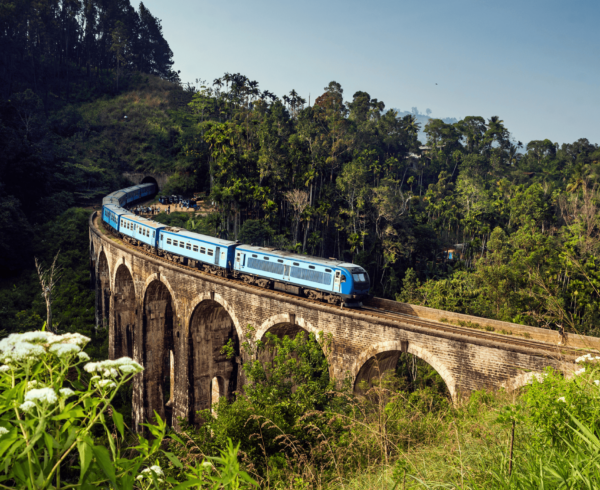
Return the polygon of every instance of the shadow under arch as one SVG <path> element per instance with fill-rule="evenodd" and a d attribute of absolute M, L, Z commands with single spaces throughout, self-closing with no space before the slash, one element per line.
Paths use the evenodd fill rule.
<path fill-rule="evenodd" d="M 114 321 L 113 325 L 114 331 L 111 337 L 112 351 L 112 358 L 119 358 L 125 356 L 133 358 L 133 351 L 135 330 L 137 311 L 135 287 L 131 272 L 125 263 L 118 266 L 115 276 L 114 281 L 113 309 Z"/>
<path fill-rule="evenodd" d="M 97 262 L 96 283 L 96 322 L 98 327 L 108 328 L 109 323 L 110 305 L 111 285 L 109 264 L 104 250 L 101 250 L 99 254 Z"/>
<path fill-rule="evenodd" d="M 213 378 L 219 379 L 219 393 L 221 397 L 230 398 L 238 387 L 239 369 L 239 336 L 232 317 L 222 304 L 211 298 L 203 300 L 196 305 L 190 318 L 188 342 L 189 402 L 188 420 L 195 425 L 200 425 L 203 421 L 197 416 L 198 411 L 211 408 L 212 403 Z M 232 350 L 229 354 L 223 353 L 223 349 L 228 343 Z"/>
<path fill-rule="evenodd" d="M 174 337 L 181 332 L 176 331 L 177 321 L 172 294 L 164 283 L 155 278 L 148 286 L 145 291 L 143 303 L 141 336 L 142 335 L 140 352 L 141 362 L 144 367 L 142 392 L 143 396 L 143 405 L 146 421 L 151 421 L 155 410 L 171 427 L 173 423 L 172 413 L 173 409 L 175 384 L 176 380 L 175 373 L 180 371 L 174 361 L 181 358 L 177 349 L 177 344 Z"/>
<path fill-rule="evenodd" d="M 354 392 L 360 392 L 359 386 L 363 381 L 370 385 L 373 380 L 378 378 L 391 370 L 395 370 L 401 353 L 409 353 L 424 361 L 432 367 L 439 375 L 446 385 L 449 394 L 452 400 L 456 402 L 456 381 L 453 375 L 449 370 L 437 357 L 433 355 L 425 348 L 414 343 L 406 341 L 384 342 L 375 345 L 368 349 L 358 357 L 353 366 L 352 371 L 354 382 Z"/>

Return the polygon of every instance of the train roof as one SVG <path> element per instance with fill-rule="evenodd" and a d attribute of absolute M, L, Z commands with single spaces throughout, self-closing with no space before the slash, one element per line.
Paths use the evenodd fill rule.
<path fill-rule="evenodd" d="M 126 219 L 130 220 L 144 226 L 154 229 L 158 229 L 167 227 L 167 225 L 133 214 L 126 216 Z"/>
<path fill-rule="evenodd" d="M 124 209 L 118 205 L 114 204 L 110 204 L 103 206 L 113 212 L 118 216 L 129 215 L 136 216 L 131 213 L 131 212 Z"/>
<path fill-rule="evenodd" d="M 188 231 L 184 229 L 176 227 L 168 227 L 163 230 L 165 232 L 170 232 L 175 234 L 178 236 L 187 238 L 192 239 L 200 240 L 218 245 L 220 246 L 229 247 L 237 244 L 238 242 L 235 241 L 225 240 L 197 233 Z"/>
<path fill-rule="evenodd" d="M 307 255 L 295 253 L 277 249 L 272 247 L 262 247 L 246 245 L 240 245 L 237 250 L 242 251 L 255 252 L 263 254 L 267 254 L 277 256 L 284 257 L 289 259 L 312 264 L 317 264 L 329 267 L 335 267 L 348 269 L 351 268 L 358 268 L 363 269 L 362 267 L 356 264 L 348 263 L 344 261 L 332 258 L 328 259 Z"/>

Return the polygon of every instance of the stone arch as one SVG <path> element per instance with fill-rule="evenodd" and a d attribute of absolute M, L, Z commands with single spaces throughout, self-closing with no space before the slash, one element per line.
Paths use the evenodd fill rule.
<path fill-rule="evenodd" d="M 117 267 L 113 282 L 114 286 L 113 303 L 113 319 L 112 326 L 113 330 L 110 339 L 110 350 L 111 358 L 119 358 L 125 356 L 133 358 L 133 348 L 135 340 L 135 330 L 137 311 L 137 305 L 135 289 L 135 285 L 131 271 L 124 262 Z"/>
<path fill-rule="evenodd" d="M 158 273 L 154 273 L 148 276 L 142 289 L 142 299 L 146 298 L 147 292 L 149 287 L 152 282 L 157 281 L 161 282 L 168 290 L 171 296 L 172 300 L 172 306 L 174 310 L 175 315 L 178 319 L 182 318 L 179 312 L 178 303 L 177 305 L 175 291 L 168 280 L 163 274 Z"/>
<path fill-rule="evenodd" d="M 426 362 L 439 374 L 444 381 L 447 387 L 453 401 L 456 401 L 457 392 L 456 389 L 456 381 L 452 372 L 435 356 L 425 348 L 409 341 L 390 341 L 378 343 L 372 346 L 360 355 L 354 363 L 351 372 L 355 388 L 360 381 L 371 379 L 375 365 L 375 360 L 378 361 L 377 369 L 380 374 L 390 369 L 395 369 L 399 354 L 404 351 L 412 354 Z"/>
<path fill-rule="evenodd" d="M 239 338 L 244 338 L 244 331 L 237 317 L 235 310 L 224 297 L 217 293 L 213 292 L 205 292 L 196 296 L 191 303 L 192 307 L 192 312 L 189 318 L 187 331 L 189 332 L 189 327 L 194 311 L 200 303 L 206 300 L 210 300 L 214 301 L 223 307 L 228 313 L 232 320 Z"/>
<path fill-rule="evenodd" d="M 156 189 L 158 193 L 160 187 L 157 181 L 153 176 L 147 175 L 148 176 L 144 176 L 140 183 L 141 184 L 152 183 L 156 185 Z"/>
<path fill-rule="evenodd" d="M 96 266 L 97 267 L 96 276 L 96 321 L 97 327 L 102 327 L 107 328 L 109 324 L 110 303 L 111 289 L 111 280 L 110 269 L 106 254 L 102 248 L 99 254 Z"/>
<path fill-rule="evenodd" d="M 172 415 L 174 402 L 175 378 L 175 372 L 180 371 L 175 362 L 183 357 L 177 348 L 175 337 L 180 334 L 177 319 L 172 292 L 162 280 L 155 279 L 149 283 L 145 290 L 143 300 L 140 357 L 144 367 L 142 392 L 144 413 L 146 420 L 152 420 L 154 410 L 170 425 L 174 424 Z"/>
<path fill-rule="evenodd" d="M 198 425 L 202 422 L 197 415 L 198 411 L 210 408 L 212 404 L 212 382 L 214 378 L 220 378 L 220 390 L 221 396 L 230 397 L 240 384 L 239 375 L 239 348 L 240 338 L 232 317 L 223 305 L 214 299 L 210 299 L 210 294 L 209 298 L 202 300 L 195 306 L 189 321 L 188 349 L 189 389 L 189 407 L 188 418 L 190 422 Z M 230 342 L 233 349 L 233 357 L 222 354 L 222 348 Z"/>
<path fill-rule="evenodd" d="M 266 320 L 257 330 L 255 334 L 255 340 L 262 340 L 267 331 L 282 324 L 294 325 L 308 333 L 312 333 L 316 336 L 318 336 L 320 331 L 309 322 L 302 317 L 298 317 L 294 314 L 286 313 L 282 313 L 273 316 Z"/>

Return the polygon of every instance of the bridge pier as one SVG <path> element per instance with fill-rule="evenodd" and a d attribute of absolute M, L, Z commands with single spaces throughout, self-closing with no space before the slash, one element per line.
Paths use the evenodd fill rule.
<path fill-rule="evenodd" d="M 573 369 L 573 360 L 581 353 L 576 349 L 516 336 L 503 335 L 421 319 L 410 315 L 394 316 L 367 310 L 354 310 L 313 302 L 284 293 L 262 289 L 236 281 L 206 274 L 150 256 L 103 234 L 90 219 L 90 250 L 96 283 L 98 326 L 108 325 L 111 358 L 130 354 L 146 369 L 134 379 L 133 408 L 136 427 L 152 419 L 154 410 L 176 428 L 179 417 L 201 424 L 197 412 L 211 407 L 219 396 L 229 397 L 244 384 L 241 363 L 248 361 L 240 351 L 240 343 L 249 333 L 255 341 L 263 338 L 266 332 L 282 335 L 294 335 L 300 331 L 331 336 L 331 343 L 326 354 L 330 363 L 330 375 L 340 381 L 349 378 L 355 387 L 384 371 L 394 368 L 401 352 L 411 353 L 429 363 L 443 378 L 453 399 L 480 389 L 516 388 L 527 381 L 528 373 L 540 373 L 547 365 L 559 370 Z M 229 343 L 234 356 L 228 356 L 221 350 Z"/>

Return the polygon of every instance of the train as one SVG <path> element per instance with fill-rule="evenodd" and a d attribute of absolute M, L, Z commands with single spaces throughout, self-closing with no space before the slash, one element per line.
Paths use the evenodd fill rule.
<path fill-rule="evenodd" d="M 115 191 L 104 198 L 102 205 L 102 220 L 113 234 L 127 243 L 170 261 L 188 266 L 211 274 L 242 281 L 246 283 L 336 305 L 359 308 L 370 293 L 370 280 L 367 272 L 360 266 L 333 258 L 327 259 L 289 252 L 270 247 L 261 247 L 199 234 L 181 228 L 165 225 L 130 212 L 126 207 L 139 200 L 153 196 L 158 191 L 155 183 L 146 183 Z"/>

